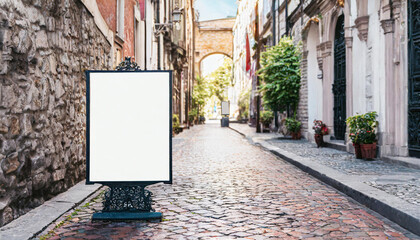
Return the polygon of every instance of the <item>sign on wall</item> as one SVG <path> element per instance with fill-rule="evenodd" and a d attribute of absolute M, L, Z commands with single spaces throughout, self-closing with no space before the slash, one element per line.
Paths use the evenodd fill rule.
<path fill-rule="evenodd" d="M 172 183 L 172 96 L 172 71 L 147 71 L 137 72 L 105 71 L 87 71 L 87 175 L 86 184 L 101 183 L 150 184 L 161 182 Z"/>
<path fill-rule="evenodd" d="M 227 101 L 222 101 L 221 104 L 221 115 L 229 115 L 230 113 L 230 109 L 229 102 Z"/>

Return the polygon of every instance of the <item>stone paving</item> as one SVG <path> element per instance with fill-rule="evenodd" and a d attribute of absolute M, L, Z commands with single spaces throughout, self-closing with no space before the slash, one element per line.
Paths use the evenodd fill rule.
<path fill-rule="evenodd" d="M 365 181 L 366 184 L 398 197 L 412 204 L 420 205 L 420 170 L 386 162 L 377 159 L 373 161 L 368 161 L 356 159 L 354 155 L 346 152 L 330 148 L 317 148 L 316 144 L 303 139 L 299 140 L 295 140 L 279 139 L 280 135 L 272 134 L 266 136 L 268 143 L 302 157 L 309 158 L 313 161 L 332 168 L 348 175 L 355 175 L 366 176 L 375 180 Z M 264 134 L 255 133 L 255 128 L 252 128 L 245 124 L 231 124 L 232 127 L 247 135 L 264 137 Z"/>
<path fill-rule="evenodd" d="M 163 212 L 163 222 L 91 222 L 91 214 L 101 209 L 102 191 L 83 203 L 72 212 L 66 214 L 37 237 L 41 239 L 206 239 L 210 238 L 221 239 L 354 239 L 418 239 L 416 236 L 384 218 L 360 205 L 344 195 L 303 172 L 294 166 L 255 146 L 250 145 L 247 140 L 228 128 L 220 128 L 220 124 L 207 124 L 193 127 L 174 138 L 173 161 L 173 172 L 174 180 L 172 185 L 157 184 L 147 188 L 154 193 L 154 209 Z"/>

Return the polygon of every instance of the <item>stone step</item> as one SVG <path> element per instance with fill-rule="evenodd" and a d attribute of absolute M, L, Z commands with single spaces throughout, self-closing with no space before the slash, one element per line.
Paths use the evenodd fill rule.
<path fill-rule="evenodd" d="M 338 150 L 343 151 L 347 151 L 347 150 L 346 146 L 343 140 L 332 140 L 328 142 L 325 142 L 326 147 L 332 148 Z"/>

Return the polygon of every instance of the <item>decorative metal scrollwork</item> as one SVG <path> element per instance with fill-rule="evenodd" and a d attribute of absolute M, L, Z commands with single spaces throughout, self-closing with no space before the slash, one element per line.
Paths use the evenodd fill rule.
<path fill-rule="evenodd" d="M 412 0 L 408 2 L 408 35 L 409 39 L 408 44 L 408 59 L 409 63 L 408 90 L 408 144 L 410 156 L 420 157 L 420 0 Z"/>
<path fill-rule="evenodd" d="M 105 194 L 105 200 L 103 203 L 104 207 L 102 212 L 112 212 L 133 211 L 150 212 L 154 211 L 152 208 L 152 193 L 144 188 L 146 186 L 111 186 Z"/>
<path fill-rule="evenodd" d="M 125 57 L 125 60 L 120 63 L 116 68 L 117 71 L 141 71 L 140 65 L 139 67 L 136 62 L 132 61 L 132 58 L 130 57 Z"/>

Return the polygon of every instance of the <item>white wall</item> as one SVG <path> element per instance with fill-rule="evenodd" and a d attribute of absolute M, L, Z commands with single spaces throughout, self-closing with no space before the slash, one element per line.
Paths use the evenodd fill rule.
<path fill-rule="evenodd" d="M 317 75 L 318 75 L 320 71 L 317 59 L 317 50 L 316 48 L 319 43 L 319 37 L 318 24 L 312 23 L 308 34 L 307 41 L 307 51 L 308 49 L 307 63 L 308 73 L 307 71 L 308 85 L 308 132 L 310 133 L 308 137 L 310 139 L 312 138 L 313 134 L 312 128 L 314 120 L 322 120 L 322 113 L 323 109 L 322 105 L 323 99 L 323 94 L 322 79 L 318 79 Z"/>
<path fill-rule="evenodd" d="M 356 28 L 353 31 L 353 93 L 352 97 L 353 103 L 353 114 L 346 114 L 349 116 L 366 112 L 366 66 L 367 62 L 366 60 L 367 56 L 366 52 L 366 43 L 361 41 L 357 36 L 358 32 Z"/>
<path fill-rule="evenodd" d="M 385 90 L 385 40 L 383 30 L 377 12 L 380 6 L 376 1 L 372 1 L 368 3 L 369 25 L 368 40 L 368 44 L 371 48 L 371 61 L 370 65 L 372 72 L 372 84 L 373 104 L 372 109 L 366 109 L 367 111 L 372 110 L 378 112 L 379 116 L 378 120 L 381 123 L 379 127 L 381 131 L 385 126 L 385 110 L 386 112 L 385 99 L 386 95 Z"/>

